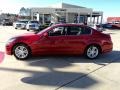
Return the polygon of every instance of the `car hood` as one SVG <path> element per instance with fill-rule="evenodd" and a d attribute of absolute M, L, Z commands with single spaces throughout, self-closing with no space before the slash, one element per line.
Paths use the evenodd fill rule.
<path fill-rule="evenodd" d="M 14 36 L 17 37 L 32 37 L 37 35 L 34 33 L 25 33 L 20 35 Z"/>
<path fill-rule="evenodd" d="M 42 35 L 40 35 L 32 33 L 26 33 L 18 36 L 12 37 L 15 38 L 15 43 L 20 43 L 21 42 L 25 43 L 29 45 L 37 41 L 39 41 L 39 39 L 40 39 Z"/>
<path fill-rule="evenodd" d="M 26 34 L 18 35 L 11 38 L 17 38 L 15 39 L 19 41 L 20 40 L 24 41 L 28 40 L 32 41 L 37 39 L 41 36 L 34 33 L 24 33 Z"/>
<path fill-rule="evenodd" d="M 39 23 L 28 23 L 28 25 L 34 25 Z"/>
<path fill-rule="evenodd" d="M 24 23 L 14 23 L 17 24 L 26 24 Z"/>
<path fill-rule="evenodd" d="M 39 26 L 41 24 L 35 23 L 30 23 L 26 25 L 35 25 Z"/>

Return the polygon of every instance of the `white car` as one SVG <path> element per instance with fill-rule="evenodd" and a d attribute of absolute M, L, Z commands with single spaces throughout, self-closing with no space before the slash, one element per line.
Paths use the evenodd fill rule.
<path fill-rule="evenodd" d="M 16 29 L 20 28 L 18 29 L 26 29 L 26 24 L 27 26 L 28 21 L 17 21 L 13 23 L 14 28 Z"/>
<path fill-rule="evenodd" d="M 96 30 L 101 32 L 106 30 L 103 28 L 103 27 L 96 24 L 91 25 L 93 26 L 89 26 Z"/>
<path fill-rule="evenodd" d="M 26 26 L 27 31 L 32 30 L 39 30 L 40 25 L 38 21 L 29 21 L 27 25 Z"/>

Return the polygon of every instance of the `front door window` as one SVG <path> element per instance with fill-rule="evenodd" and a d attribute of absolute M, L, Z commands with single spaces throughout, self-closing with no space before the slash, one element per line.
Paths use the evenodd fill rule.
<path fill-rule="evenodd" d="M 53 29 L 54 30 L 49 31 L 49 36 L 58 36 L 65 35 L 64 31 L 64 27 L 57 27 Z"/>

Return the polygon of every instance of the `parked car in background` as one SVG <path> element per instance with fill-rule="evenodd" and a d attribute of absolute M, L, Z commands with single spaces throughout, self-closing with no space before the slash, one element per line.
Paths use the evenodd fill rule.
<path fill-rule="evenodd" d="M 19 36 L 14 37 L 10 39 L 9 40 L 6 45 L 6 52 L 8 55 L 12 55 L 12 54 L 18 59 L 25 59 L 32 55 L 36 56 L 37 55 L 84 55 L 88 58 L 92 59 L 97 58 L 100 54 L 112 51 L 113 45 L 110 35 L 102 33 L 90 27 L 82 25 L 76 24 L 56 24 L 41 31 L 37 33 L 30 34 L 26 34 Z"/>
<path fill-rule="evenodd" d="M 13 23 L 14 28 L 17 29 L 26 29 L 26 26 L 28 22 L 29 21 L 23 20 L 19 21 L 17 21 Z"/>
<path fill-rule="evenodd" d="M 120 29 L 120 22 L 115 22 L 110 25 L 112 25 L 112 29 Z"/>
<path fill-rule="evenodd" d="M 101 32 L 105 30 L 102 26 L 97 24 L 92 24 L 94 25 L 89 26 L 96 30 Z"/>
<path fill-rule="evenodd" d="M 118 22 L 114 22 L 116 23 L 107 23 L 98 25 L 97 27 L 101 26 L 103 29 L 120 29 L 120 23 Z"/>
<path fill-rule="evenodd" d="M 101 24 L 102 27 L 108 29 L 112 29 L 112 24 L 108 23 L 104 23 L 106 24 Z"/>
<path fill-rule="evenodd" d="M 6 25 L 11 26 L 12 26 L 13 23 L 12 22 L 10 19 L 3 19 L 1 23 L 3 26 L 8 26 Z"/>
<path fill-rule="evenodd" d="M 38 21 L 29 21 L 27 25 L 26 26 L 27 31 L 32 30 L 39 30 L 40 24 Z"/>

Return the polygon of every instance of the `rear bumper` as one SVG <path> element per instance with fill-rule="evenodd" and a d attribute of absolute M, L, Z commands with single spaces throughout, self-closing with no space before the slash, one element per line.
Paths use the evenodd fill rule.
<path fill-rule="evenodd" d="M 104 53 L 111 52 L 113 49 L 113 43 L 111 42 L 107 43 L 106 42 L 103 46 L 102 53 Z"/>

